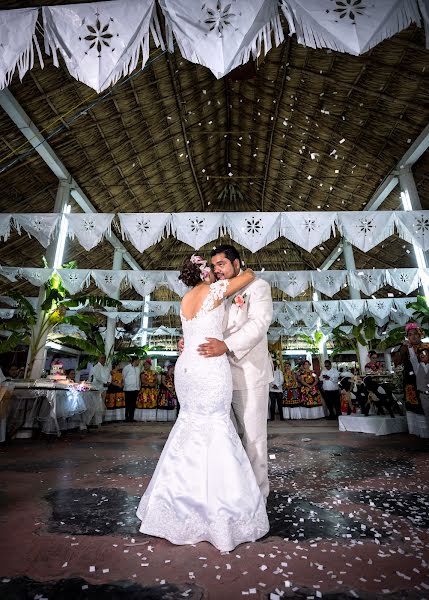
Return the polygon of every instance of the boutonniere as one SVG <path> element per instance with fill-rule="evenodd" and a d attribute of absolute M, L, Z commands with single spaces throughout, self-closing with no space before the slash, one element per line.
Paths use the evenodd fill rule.
<path fill-rule="evenodd" d="M 241 309 L 244 305 L 246 302 L 246 294 L 242 294 L 242 295 L 239 294 L 234 297 L 233 302 L 237 307 Z"/>

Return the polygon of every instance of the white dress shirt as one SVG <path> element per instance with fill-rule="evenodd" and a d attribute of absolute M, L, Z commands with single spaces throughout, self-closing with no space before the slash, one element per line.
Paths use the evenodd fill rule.
<path fill-rule="evenodd" d="M 94 367 L 92 373 L 92 386 L 96 389 L 101 391 L 105 390 L 106 386 L 111 380 L 111 366 L 106 363 L 104 366 L 98 362 Z"/>
<path fill-rule="evenodd" d="M 332 367 L 329 370 L 325 368 L 321 371 L 320 379 L 323 383 L 323 390 L 328 391 L 334 391 L 339 390 L 338 380 L 340 375 L 337 369 Z M 329 381 L 323 378 L 324 374 L 330 377 Z"/>
<path fill-rule="evenodd" d="M 281 393 L 284 380 L 283 372 L 279 369 L 275 369 L 274 372 L 274 380 L 270 383 L 269 388 L 269 392 Z M 277 385 L 277 388 L 273 387 Z"/>
<path fill-rule="evenodd" d="M 136 367 L 131 364 L 127 364 L 123 369 L 122 373 L 124 385 L 124 391 L 136 391 L 140 389 L 140 372 L 141 374 L 140 366 L 136 366 Z"/>

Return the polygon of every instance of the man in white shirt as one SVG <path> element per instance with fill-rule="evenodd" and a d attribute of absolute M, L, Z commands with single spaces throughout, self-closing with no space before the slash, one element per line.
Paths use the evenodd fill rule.
<path fill-rule="evenodd" d="M 276 405 L 277 403 L 278 411 L 280 416 L 280 420 L 284 420 L 283 411 L 283 392 L 282 388 L 284 380 L 284 377 L 282 372 L 279 368 L 276 362 L 274 373 L 274 379 L 269 385 L 270 409 L 270 421 L 275 421 L 275 413 Z"/>
<path fill-rule="evenodd" d="M 101 355 L 97 363 L 94 367 L 92 373 L 92 387 L 105 393 L 109 383 L 111 380 L 111 366 L 106 364 L 106 355 Z"/>
<path fill-rule="evenodd" d="M 134 415 L 138 394 L 140 387 L 140 374 L 141 372 L 138 357 L 132 357 L 130 363 L 124 367 L 122 373 L 124 385 L 125 401 L 125 422 L 134 422 Z"/>
<path fill-rule="evenodd" d="M 337 419 L 341 414 L 340 392 L 338 382 L 340 374 L 336 368 L 333 368 L 330 360 L 326 360 L 324 364 L 325 368 L 321 371 L 320 378 L 322 382 L 323 396 L 329 413 L 328 415 L 328 419 Z"/>

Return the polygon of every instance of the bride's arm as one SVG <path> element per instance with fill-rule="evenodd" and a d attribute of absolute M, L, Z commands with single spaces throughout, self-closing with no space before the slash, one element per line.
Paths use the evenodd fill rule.
<path fill-rule="evenodd" d="M 255 279 L 255 275 L 252 269 L 249 268 L 244 271 L 235 277 L 229 280 L 229 283 L 225 291 L 225 297 L 229 297 L 235 294 L 248 285 Z"/>

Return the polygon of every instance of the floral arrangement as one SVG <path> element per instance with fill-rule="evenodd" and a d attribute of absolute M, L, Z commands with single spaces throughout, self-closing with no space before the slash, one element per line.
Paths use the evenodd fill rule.
<path fill-rule="evenodd" d="M 240 295 L 242 294 L 239 294 L 234 297 L 233 302 L 237 307 L 241 309 L 244 305 L 246 302 L 246 294 Z"/>

